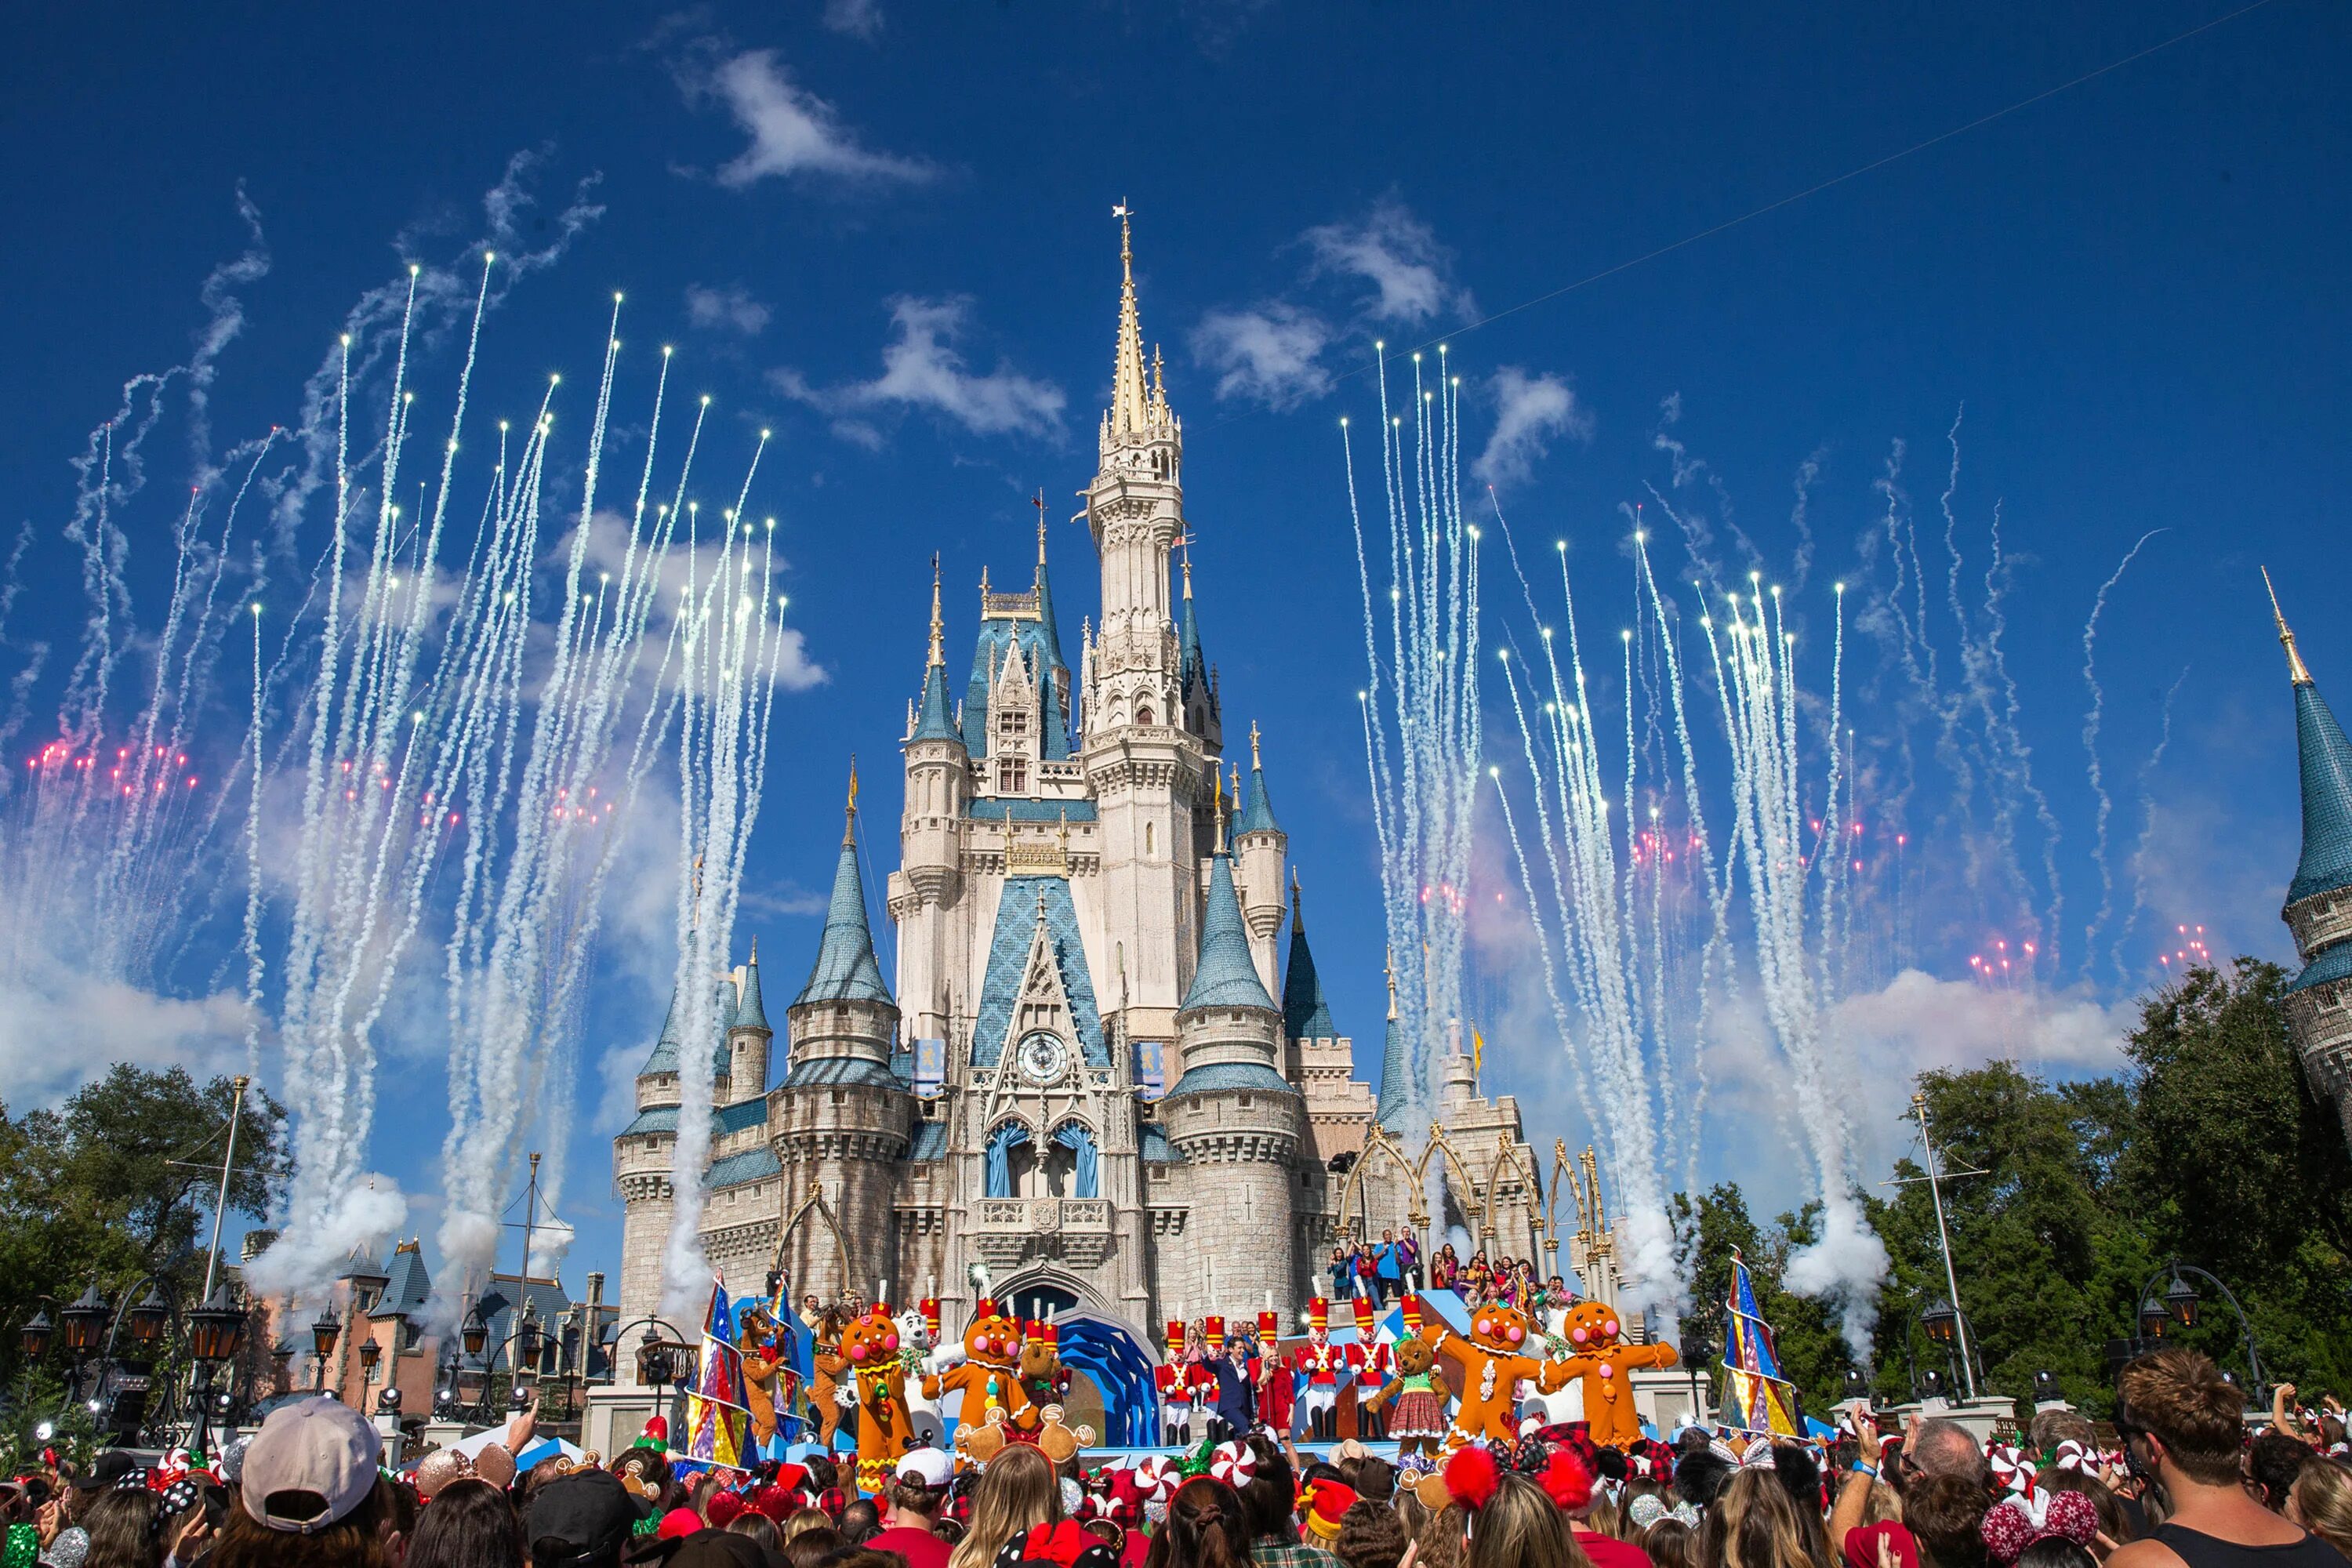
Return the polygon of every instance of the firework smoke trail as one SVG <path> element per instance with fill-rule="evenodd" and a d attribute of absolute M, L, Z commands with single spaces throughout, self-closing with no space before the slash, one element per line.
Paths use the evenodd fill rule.
<path fill-rule="evenodd" d="M 2082 976 L 2087 981 L 2095 960 L 2098 940 L 2113 911 L 2113 880 L 2108 858 L 2108 836 L 2112 802 L 2105 786 L 2098 741 L 2104 715 L 2104 694 L 2095 675 L 2095 652 L 2096 631 L 2109 595 L 2145 544 L 2163 530 L 2150 530 L 2138 539 L 2097 591 L 2083 633 L 2083 676 L 2089 697 L 2082 734 L 2087 758 L 2088 778 L 2095 798 L 2095 863 L 2099 874 L 2101 892 L 2098 909 L 2085 933 Z"/>
<path fill-rule="evenodd" d="M 1482 742 L 1475 674 L 1479 646 L 1478 530 L 1465 519 L 1459 483 L 1459 381 L 1446 374 L 1443 347 L 1433 385 L 1424 384 L 1422 356 L 1414 354 L 1412 420 L 1391 413 L 1384 356 L 1377 378 L 1382 415 L 1382 478 L 1390 559 L 1387 664 L 1378 655 L 1380 625 L 1365 560 L 1350 447 L 1347 480 L 1364 599 L 1368 673 L 1364 707 L 1368 763 L 1381 858 L 1384 911 L 1408 1059 L 1404 1130 L 1409 1142 L 1423 1140 L 1433 1124 L 1437 1062 L 1457 1047 L 1454 1036 L 1464 1029 L 1461 978 L 1466 880 Z"/>
<path fill-rule="evenodd" d="M 2174 702 L 2189 672 L 2186 665 L 2167 691 L 2161 704 L 2159 737 L 2138 770 L 2138 797 L 2141 809 L 2141 826 L 2129 864 L 2132 871 L 2134 895 L 2131 909 L 2118 930 L 2110 960 L 2119 978 L 2128 983 L 2124 950 L 2146 909 L 2145 864 L 2151 850 L 2157 812 L 2151 782 L 2171 741 Z"/>
<path fill-rule="evenodd" d="M 1498 653 L 1520 734 L 1556 912 L 1547 919 L 1498 769 L 1490 768 L 1543 954 L 1547 989 L 1562 1040 L 1583 1081 L 1620 1206 L 1626 1289 L 1633 1301 L 1672 1307 L 1679 1302 L 1672 1233 L 1661 1180 L 1658 1142 L 1665 1117 L 1654 1088 L 1665 1075 L 1654 1070 L 1645 1046 L 1651 1026 L 1643 1012 L 1630 836 L 1622 875 L 1599 743 L 1579 650 L 1573 600 L 1568 592 L 1563 552 L 1563 610 L 1570 645 L 1570 668 L 1563 679 L 1549 626 L 1541 629 L 1546 670 L 1526 678 L 1548 679 L 1543 743 L 1538 745 L 1507 647 Z M 1552 980 L 1550 930 L 1557 928 L 1579 1009 L 1571 1019 Z M 1630 819 L 1630 775 L 1625 796 Z"/>
<path fill-rule="evenodd" d="M 685 594 L 677 749 L 679 773 L 681 879 L 677 909 L 677 961 L 673 993 L 680 1016 L 680 1102 L 690 1109 L 712 1105 L 716 1075 L 710 1043 L 720 1038 L 719 1002 L 740 892 L 742 856 L 759 806 L 775 665 L 784 640 L 770 634 L 771 597 L 766 578 L 772 558 L 764 547 L 754 561 L 753 528 L 742 512 L 765 441 L 747 469 L 736 505 L 724 511 L 707 581 L 699 579 L 696 509 L 688 506 L 688 576 Z M 709 1287 L 712 1272 L 699 1237 L 711 1128 L 709 1114 L 682 1114 L 670 1170 L 676 1206 L 665 1253 L 664 1310 L 684 1311 Z"/>
<path fill-rule="evenodd" d="M 1777 593 L 1767 595 L 1752 574 L 1747 611 L 1737 594 L 1726 596 L 1727 625 L 1718 639 L 1713 616 L 1702 616 L 1731 763 L 1735 824 L 1729 855 L 1746 873 L 1760 988 L 1770 1024 L 1790 1069 L 1796 1110 L 1804 1128 L 1821 1186 L 1822 1238 L 1790 1257 L 1787 1277 L 1791 1289 L 1833 1301 L 1840 1308 L 1849 1345 L 1864 1354 L 1874 1322 L 1874 1291 L 1886 1268 L 1886 1255 L 1853 1197 L 1848 1126 L 1827 1058 L 1823 1020 L 1828 1006 L 1809 961 L 1806 928 L 1808 869 L 1821 856 L 1806 857 L 1792 635 L 1784 628 Z"/>

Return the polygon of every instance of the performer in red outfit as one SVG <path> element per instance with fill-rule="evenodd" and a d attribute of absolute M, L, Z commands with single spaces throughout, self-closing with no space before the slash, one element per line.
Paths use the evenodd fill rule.
<path fill-rule="evenodd" d="M 1329 1301 L 1318 1296 L 1308 1306 L 1308 1342 L 1293 1352 L 1293 1367 L 1306 1380 L 1299 1402 L 1307 1417 L 1311 1438 L 1328 1442 L 1336 1438 L 1336 1404 L 1339 1383 L 1347 1372 L 1347 1358 L 1342 1349 L 1328 1339 Z"/>
<path fill-rule="evenodd" d="M 1192 1406 L 1192 1368 L 1184 1361 L 1185 1326 L 1181 1320 L 1170 1321 L 1165 1327 L 1166 1361 L 1153 1372 L 1161 1405 L 1163 1442 L 1181 1446 L 1188 1435 Z"/>
<path fill-rule="evenodd" d="M 1388 1382 L 1392 1363 L 1389 1349 L 1377 1340 L 1376 1305 L 1370 1298 L 1359 1297 L 1354 1302 L 1358 1342 L 1350 1350 L 1350 1367 L 1358 1387 L 1358 1436 L 1364 1440 L 1381 1440 L 1387 1437 L 1385 1420 L 1378 1411 L 1364 1408 L 1368 1396 Z"/>
<path fill-rule="evenodd" d="M 1295 1404 L 1295 1381 L 1291 1366 L 1279 1349 L 1279 1320 L 1276 1311 L 1267 1309 L 1257 1314 L 1259 1355 L 1255 1364 L 1258 1393 L 1259 1422 L 1278 1437 L 1291 1435 Z"/>

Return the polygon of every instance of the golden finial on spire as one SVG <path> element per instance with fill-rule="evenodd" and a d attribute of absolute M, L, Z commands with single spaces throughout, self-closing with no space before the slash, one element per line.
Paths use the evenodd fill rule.
<path fill-rule="evenodd" d="M 1112 438 L 1140 434 L 1149 425 L 1147 387 L 1135 286 L 1132 273 L 1131 210 L 1123 201 L 1112 209 L 1121 225 L 1122 286 L 1114 372 L 1113 404 L 1108 423 Z"/>
<path fill-rule="evenodd" d="M 1290 868 L 1290 894 L 1292 922 L 1295 931 L 1303 930 L 1303 915 L 1300 883 L 1297 866 Z"/>
<path fill-rule="evenodd" d="M 1188 600 L 1192 597 L 1192 579 L 1190 570 L 1189 549 L 1192 535 L 1188 531 L 1181 536 L 1179 541 L 1180 561 L 1181 572 L 1182 597 Z"/>
<path fill-rule="evenodd" d="M 1384 961 L 1384 973 L 1386 977 L 1388 996 L 1387 1017 L 1391 1022 L 1397 1019 L 1396 984 L 1392 948 L 1387 950 Z"/>
<path fill-rule="evenodd" d="M 751 966 L 756 967 L 758 963 L 757 944 L 758 939 L 756 933 L 751 937 L 749 962 Z"/>
<path fill-rule="evenodd" d="M 1232 789 L 1233 797 L 1238 805 L 1243 797 L 1237 764 L 1234 764 L 1231 771 Z"/>
<path fill-rule="evenodd" d="M 1256 721 L 1253 719 L 1250 730 L 1250 741 L 1254 772 L 1262 766 L 1260 752 L 1260 731 Z"/>
<path fill-rule="evenodd" d="M 845 846 L 855 845 L 855 823 L 857 808 L 858 780 L 855 755 L 851 754 L 845 809 Z"/>
<path fill-rule="evenodd" d="M 932 559 L 933 577 L 928 663 L 932 666 L 944 665 L 940 565 L 939 554 L 935 552 Z"/>
<path fill-rule="evenodd" d="M 1214 853 L 1221 856 L 1225 853 L 1225 817 L 1223 773 L 1213 765 L 1211 771 L 1213 789 Z"/>
<path fill-rule="evenodd" d="M 1044 489 L 1040 487 L 1031 500 L 1037 512 L 1037 564 L 1041 574 L 1046 564 L 1047 530 L 1047 514 Z"/>
<path fill-rule="evenodd" d="M 2294 635 L 2284 619 L 2265 566 L 2261 571 L 2271 603 L 2280 641 L 2285 650 L 2290 670 L 2291 683 L 2297 686 L 2315 685 L 2313 678 L 2300 658 Z"/>

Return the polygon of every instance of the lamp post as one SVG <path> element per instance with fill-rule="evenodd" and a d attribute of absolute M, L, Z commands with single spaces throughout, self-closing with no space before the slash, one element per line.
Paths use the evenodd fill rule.
<path fill-rule="evenodd" d="M 1945 1212 L 1940 1194 L 1941 1172 L 1929 1129 L 1925 1093 L 1914 1093 L 1911 1105 L 1919 1127 L 1948 1288 L 1951 1323 L 1957 1333 L 1959 1359 L 1969 1398 L 1973 1402 L 1978 1394 L 1966 1323 L 1957 1305 L 1959 1296 Z"/>
<path fill-rule="evenodd" d="M 2161 1340 L 2169 1322 L 2191 1329 L 2199 1322 L 2201 1304 L 2200 1295 L 2186 1276 L 2195 1276 L 2219 1291 L 2240 1322 L 2251 1381 L 2250 1395 L 2258 1405 L 2266 1384 L 2250 1320 L 2228 1286 L 2210 1272 L 2174 1258 L 2152 1276 L 2140 1292 L 2139 1321 L 2145 1337 Z M 2160 1283 L 2165 1287 L 2159 1297 L 2158 1288 Z"/>
<path fill-rule="evenodd" d="M 1689 1384 L 1692 1425 L 1705 1426 L 1699 1391 L 1699 1366 L 1713 1352 L 1704 1333 L 1695 1331 L 1681 1342 L 1679 1352 L 1686 1366 Z"/>
<path fill-rule="evenodd" d="M 341 1326 L 331 1303 L 322 1307 L 320 1316 L 310 1324 L 314 1345 L 315 1373 L 314 1393 L 324 1394 L 328 1359 L 331 1354 L 341 1333 Z"/>
<path fill-rule="evenodd" d="M 94 1279 L 80 1296 L 58 1313 L 65 1346 L 71 1360 L 68 1397 L 76 1403 L 81 1401 L 84 1372 L 89 1355 L 99 1347 L 112 1312 L 110 1303 L 99 1294 Z"/>
<path fill-rule="evenodd" d="M 191 1449 L 200 1456 L 205 1452 L 212 1412 L 211 1386 L 217 1365 L 235 1359 L 243 1346 L 247 1328 L 247 1313 L 222 1282 L 202 1304 L 189 1314 L 189 1348 L 198 1366 L 195 1382 L 197 1415 L 191 1436 Z"/>

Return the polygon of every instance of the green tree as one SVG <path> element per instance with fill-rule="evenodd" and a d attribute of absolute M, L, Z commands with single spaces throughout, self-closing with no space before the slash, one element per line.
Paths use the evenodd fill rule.
<path fill-rule="evenodd" d="M 94 1281 L 113 1304 L 142 1276 L 154 1275 L 184 1311 L 198 1303 L 234 1089 L 225 1077 L 201 1086 L 181 1067 L 158 1071 L 119 1063 L 58 1107 L 11 1117 L 0 1107 L 0 1304 L 10 1330 L 0 1341 L 0 1374 L 12 1387 L 19 1381 L 21 1349 L 15 1331 L 46 1305 L 54 1322 L 58 1308 Z M 268 1094 L 252 1088 L 246 1096 L 227 1204 L 230 1212 L 260 1217 L 271 1185 L 285 1171 L 285 1112 Z"/>
<path fill-rule="evenodd" d="M 1692 1282 L 1690 1302 L 1682 1319 L 1685 1342 L 1705 1340 L 1709 1357 L 1701 1375 L 1713 1377 L 1725 1348 L 1727 1310 L 1734 1249 L 1748 1265 L 1759 1311 L 1772 1331 L 1784 1375 L 1797 1385 L 1810 1412 L 1828 1411 L 1841 1394 L 1851 1359 L 1834 1319 L 1822 1303 L 1789 1292 L 1783 1282 L 1790 1254 L 1819 1238 L 1819 1204 L 1780 1215 L 1769 1227 L 1757 1225 L 1737 1184 L 1719 1184 L 1695 1199 L 1679 1193 L 1671 1200 L 1685 1274 Z"/>
<path fill-rule="evenodd" d="M 2129 1100 L 2113 1081 L 2052 1085 L 2008 1062 L 1972 1069 L 1929 1071 L 1918 1079 L 1944 1173 L 1943 1198 L 1962 1310 L 1990 1386 L 2011 1396 L 2030 1395 L 2036 1373 L 2055 1373 L 2071 1400 L 2096 1405 L 2108 1382 L 2102 1346 L 2123 1328 L 2115 1303 L 2146 1270 L 2147 1248 L 2102 1196 L 2130 1130 Z M 1876 1387 L 1885 1396 L 1907 1397 L 1913 1367 L 1950 1371 L 1946 1350 L 1931 1345 L 1916 1322 L 1928 1304 L 1949 1294 L 1933 1200 L 1923 1163 L 1908 1156 L 1897 1162 L 1893 1196 L 1866 1198 L 1866 1209 L 1891 1258 L 1875 1334 Z"/>
<path fill-rule="evenodd" d="M 2306 1083 L 2280 1006 L 2289 977 L 2274 964 L 2240 957 L 2227 972 L 2200 968 L 2146 1001 L 2126 1048 L 2134 1068 L 2135 1135 L 2117 1165 L 2123 1199 L 2147 1235 L 2151 1262 L 2129 1290 L 2168 1257 L 2200 1267 L 2221 1279 L 2245 1306 L 2269 1376 L 2313 1389 L 2352 1390 L 2352 1300 L 2347 1293 L 2347 1259 L 2352 1259 L 2352 1165 L 2341 1121 Z M 2235 1315 L 2206 1287 L 2200 1324 L 2184 1337 L 2231 1367 L 2243 1368 L 2242 1337 Z"/>

